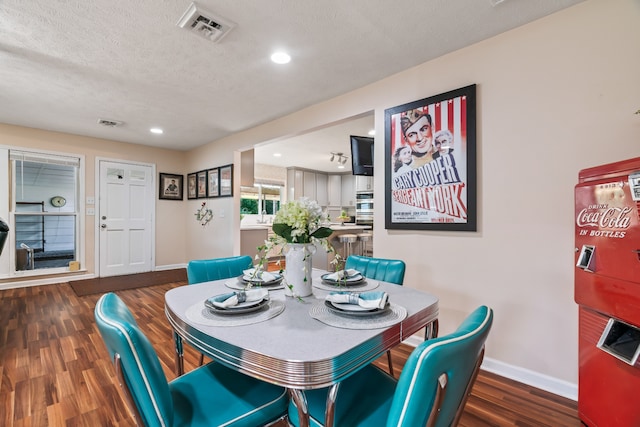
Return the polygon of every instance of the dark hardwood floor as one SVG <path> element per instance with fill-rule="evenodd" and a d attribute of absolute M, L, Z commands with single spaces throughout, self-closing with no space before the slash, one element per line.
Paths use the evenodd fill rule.
<path fill-rule="evenodd" d="M 60 284 L 0 291 L 0 427 L 78 426 L 130 426 L 134 425 L 120 397 L 112 364 L 94 322 L 93 311 L 99 294 L 78 297 L 68 284 Z M 489 373 L 481 372 L 466 407 L 460 425 L 465 427 L 478 426 L 580 426 L 575 402 Z M 173 365 L 174 361 L 171 329 L 163 314 L 164 292 L 185 282 L 116 291 L 134 314 L 138 323 L 154 345 L 168 380 L 174 379 Z M 402 344 L 392 352 L 397 375 L 412 348 Z M 185 345 L 185 370 L 192 370 L 197 364 L 199 354 Z M 385 358 L 378 360 L 381 367 L 386 367 Z"/>

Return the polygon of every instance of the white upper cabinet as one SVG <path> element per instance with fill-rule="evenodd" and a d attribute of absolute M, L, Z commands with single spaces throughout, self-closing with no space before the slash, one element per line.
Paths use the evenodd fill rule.
<path fill-rule="evenodd" d="M 340 204 L 344 207 L 355 207 L 355 197 L 356 193 L 355 188 L 355 176 L 351 175 L 342 175 L 342 192 L 341 197 L 342 203 Z"/>
<path fill-rule="evenodd" d="M 334 207 L 338 207 L 342 206 L 341 194 L 342 194 L 342 175 L 329 175 L 328 178 L 327 193 L 328 191 L 328 206 Z"/>
<path fill-rule="evenodd" d="M 311 200 L 316 200 L 317 196 L 316 191 L 316 174 L 313 172 L 304 171 L 303 176 L 303 196 Z"/>
<path fill-rule="evenodd" d="M 328 175 L 321 173 L 315 173 L 316 191 L 316 200 L 320 206 L 328 206 Z"/>
<path fill-rule="evenodd" d="M 359 175 L 355 177 L 356 179 L 356 191 L 360 192 L 365 191 L 373 191 L 373 177 L 371 176 L 363 176 Z"/>

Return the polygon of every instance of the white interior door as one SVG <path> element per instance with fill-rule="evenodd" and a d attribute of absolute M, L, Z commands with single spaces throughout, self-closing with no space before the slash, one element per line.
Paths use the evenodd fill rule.
<path fill-rule="evenodd" d="M 151 271 L 153 263 L 153 229 L 154 195 L 153 168 L 148 165 L 131 164 L 106 161 L 100 161 L 99 215 L 97 219 L 99 240 L 100 277 L 138 273 Z"/>

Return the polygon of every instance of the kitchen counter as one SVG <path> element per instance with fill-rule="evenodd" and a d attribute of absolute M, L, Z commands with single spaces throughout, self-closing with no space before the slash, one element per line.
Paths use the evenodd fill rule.
<path fill-rule="evenodd" d="M 345 224 L 343 225 L 337 224 L 333 225 L 328 226 L 335 232 L 349 231 L 353 232 L 357 232 L 367 230 L 371 230 L 372 226 L 367 225 Z"/>

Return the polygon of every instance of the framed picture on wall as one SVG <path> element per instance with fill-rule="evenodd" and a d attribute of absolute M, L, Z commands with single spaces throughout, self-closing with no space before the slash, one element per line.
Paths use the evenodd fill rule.
<path fill-rule="evenodd" d="M 207 196 L 207 172 L 208 171 L 204 170 L 196 173 L 197 177 L 197 198 L 206 198 Z"/>
<path fill-rule="evenodd" d="M 476 85 L 461 88 L 385 110 L 385 229 L 396 229 L 458 231 L 477 231 L 476 184 Z"/>
<path fill-rule="evenodd" d="M 159 199 L 176 200 L 183 200 L 183 175 L 172 174 L 164 173 L 159 173 Z"/>
<path fill-rule="evenodd" d="M 207 171 L 208 191 L 208 197 L 220 197 L 219 174 L 219 168 L 212 168 Z"/>
<path fill-rule="evenodd" d="M 222 197 L 227 197 L 233 195 L 233 164 L 219 167 L 219 173 L 220 195 Z"/>
<path fill-rule="evenodd" d="M 197 174 L 195 173 L 191 173 L 187 175 L 187 198 L 190 199 L 196 199 L 197 197 Z"/>

